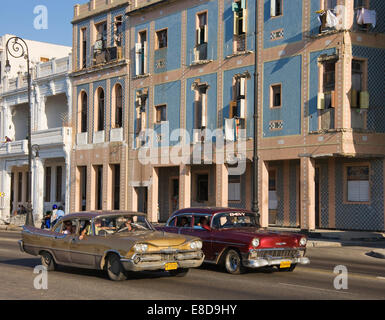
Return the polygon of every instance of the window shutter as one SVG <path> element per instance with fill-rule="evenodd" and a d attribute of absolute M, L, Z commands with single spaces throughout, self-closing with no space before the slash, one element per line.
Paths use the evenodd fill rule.
<path fill-rule="evenodd" d="M 369 92 L 367 91 L 364 91 L 360 92 L 360 108 L 364 109 L 368 109 L 369 107 Z"/>
<path fill-rule="evenodd" d="M 239 118 L 244 119 L 245 117 L 245 113 L 246 101 L 245 99 L 241 99 L 240 101 L 239 108 Z"/>
<path fill-rule="evenodd" d="M 207 105 L 207 94 L 202 94 L 201 114 L 201 126 L 202 128 L 207 126 L 207 119 L 206 115 Z"/>
<path fill-rule="evenodd" d="M 317 104 L 317 108 L 318 110 L 322 110 L 325 109 L 325 100 L 324 93 L 318 93 Z"/>
<path fill-rule="evenodd" d="M 239 35 L 239 17 L 237 12 L 234 12 L 234 35 Z"/>
<path fill-rule="evenodd" d="M 247 30 L 247 10 L 245 9 L 243 9 L 243 14 L 242 29 L 244 30 L 242 30 L 245 34 Z"/>
<path fill-rule="evenodd" d="M 336 107 L 337 103 L 337 98 L 336 91 L 332 90 L 334 91 L 331 91 L 331 107 L 334 108 Z"/>
<path fill-rule="evenodd" d="M 205 25 L 204 26 L 204 42 L 207 43 L 208 43 L 208 28 L 207 24 Z"/>
<path fill-rule="evenodd" d="M 240 77 L 239 86 L 239 95 L 243 97 L 245 96 L 246 92 L 246 78 L 242 77 L 241 79 Z"/>
<path fill-rule="evenodd" d="M 357 108 L 358 106 L 358 96 L 359 92 L 356 90 L 352 89 L 351 92 L 351 108 Z"/>
<path fill-rule="evenodd" d="M 276 16 L 276 0 L 270 0 L 271 4 L 271 16 L 274 17 Z"/>
<path fill-rule="evenodd" d="M 234 111 L 237 106 L 237 101 L 231 101 L 230 103 L 229 118 L 231 119 L 235 117 L 233 116 L 237 116 L 234 113 Z"/>
<path fill-rule="evenodd" d="M 147 42 L 144 42 L 143 45 L 143 65 L 144 67 L 142 71 L 143 71 L 143 74 L 146 74 L 148 72 L 147 69 L 147 55 L 148 53 Z"/>
<path fill-rule="evenodd" d="M 241 9 L 246 9 L 246 0 L 241 0 Z"/>
<path fill-rule="evenodd" d="M 200 44 L 200 29 L 198 29 L 200 28 L 196 29 L 196 43 L 195 41 L 196 45 L 198 45 Z"/>
<path fill-rule="evenodd" d="M 136 70 L 136 75 L 142 74 L 141 73 L 141 62 L 142 44 L 140 43 L 136 43 L 135 48 L 135 52 Z"/>

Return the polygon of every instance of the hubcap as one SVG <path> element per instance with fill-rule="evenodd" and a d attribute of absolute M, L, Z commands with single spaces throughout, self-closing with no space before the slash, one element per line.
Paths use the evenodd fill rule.
<path fill-rule="evenodd" d="M 232 271 L 233 271 L 237 270 L 239 263 L 239 259 L 237 255 L 233 254 L 232 253 L 229 257 L 229 266 L 231 270 Z"/>

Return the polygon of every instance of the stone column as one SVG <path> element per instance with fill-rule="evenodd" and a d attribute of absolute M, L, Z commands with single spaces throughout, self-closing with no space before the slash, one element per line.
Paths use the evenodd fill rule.
<path fill-rule="evenodd" d="M 0 198 L 0 216 L 1 220 L 2 220 L 8 222 L 10 221 L 11 206 L 12 206 L 11 201 L 11 169 L 7 170 L 5 162 L 4 160 L 0 167 L 1 169 L 1 173 L 0 178 L 1 176 L 0 185 L 0 192 L 2 192 L 2 198 Z M 2 225 L 2 221 L 0 223 Z"/>
<path fill-rule="evenodd" d="M 269 181 L 268 162 L 260 160 L 259 159 L 260 163 L 259 168 L 260 166 L 259 188 L 260 200 L 259 206 L 260 214 L 260 221 L 261 227 L 266 228 L 268 227 L 269 223 Z"/>
<path fill-rule="evenodd" d="M 191 167 L 187 165 L 183 164 L 179 167 L 179 209 L 191 207 Z"/>
<path fill-rule="evenodd" d="M 159 211 L 158 196 L 159 178 L 158 173 L 158 169 L 154 167 L 152 169 L 151 185 L 149 186 L 148 195 L 148 218 L 150 222 L 158 222 L 159 218 Z"/>
<path fill-rule="evenodd" d="M 228 205 L 228 169 L 226 165 L 224 164 L 216 164 L 216 206 L 219 207 L 227 207 Z"/>
<path fill-rule="evenodd" d="M 44 205 L 43 207 L 44 201 L 44 166 L 42 160 L 39 158 L 35 158 L 33 162 L 32 177 L 32 200 L 31 198 L 33 209 L 34 219 L 35 223 L 39 222 L 43 218 L 44 212 Z"/>
<path fill-rule="evenodd" d="M 315 161 L 309 157 L 302 157 L 300 161 L 300 201 L 301 207 L 300 211 L 301 217 L 301 229 L 311 230 L 315 230 Z"/>
<path fill-rule="evenodd" d="M 70 156 L 70 152 L 66 152 L 65 155 L 65 200 L 64 198 L 65 204 L 64 208 L 65 214 L 68 214 L 70 211 L 70 204 L 71 184 L 71 167 Z"/>

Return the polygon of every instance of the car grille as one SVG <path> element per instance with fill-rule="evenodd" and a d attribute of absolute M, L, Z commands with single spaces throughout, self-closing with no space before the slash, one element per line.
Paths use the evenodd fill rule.
<path fill-rule="evenodd" d="M 265 259 L 274 258 L 294 258 L 300 256 L 302 251 L 297 249 L 286 249 L 280 250 L 274 249 L 271 249 L 267 250 L 257 250 L 253 255 L 255 258 L 255 253 L 257 258 L 267 258 Z"/>
<path fill-rule="evenodd" d="M 202 258 L 202 254 L 199 250 L 198 252 L 180 252 L 166 253 L 144 254 L 140 255 L 140 258 L 142 262 L 164 261 L 167 262 L 175 262 L 183 260 L 196 259 L 200 259 Z"/>

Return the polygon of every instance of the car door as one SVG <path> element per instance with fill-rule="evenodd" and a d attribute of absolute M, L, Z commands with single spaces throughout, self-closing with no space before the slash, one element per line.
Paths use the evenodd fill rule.
<path fill-rule="evenodd" d="M 88 220 L 79 220 L 79 221 L 76 233 L 77 234 L 71 235 L 70 248 L 70 255 L 71 263 L 76 265 L 88 267 L 95 267 L 96 255 L 94 240 L 94 234 L 90 231 L 87 232 L 81 240 L 80 237 L 81 232 L 85 229 L 87 224 L 91 227 L 91 222 L 88 218 Z"/>
<path fill-rule="evenodd" d="M 55 225 L 51 242 L 51 246 L 52 252 L 54 255 L 57 263 L 69 264 L 70 262 L 70 256 L 69 252 L 70 248 L 71 235 L 67 235 L 63 233 L 64 224 L 63 220 L 62 222 L 59 222 L 59 224 Z"/>
<path fill-rule="evenodd" d="M 205 260 L 211 260 L 213 259 L 212 250 L 212 230 L 207 230 L 200 226 L 200 222 L 201 218 L 206 218 L 209 222 L 210 220 L 210 215 L 200 214 L 193 214 L 192 218 L 193 218 L 191 230 L 189 234 L 192 236 L 197 237 L 201 239 L 203 244 L 202 249 L 205 255 Z"/>

